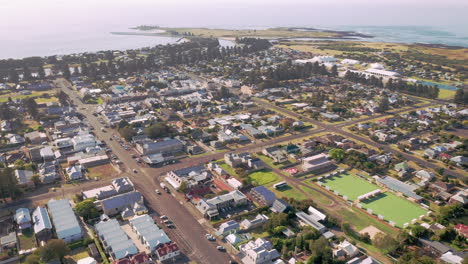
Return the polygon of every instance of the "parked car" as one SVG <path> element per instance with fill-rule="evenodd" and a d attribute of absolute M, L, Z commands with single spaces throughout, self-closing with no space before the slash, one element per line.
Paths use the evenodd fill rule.
<path fill-rule="evenodd" d="M 161 192 L 157 189 L 154 191 L 159 195 L 161 195 Z"/>
<path fill-rule="evenodd" d="M 216 250 L 223 251 L 223 252 L 227 250 L 222 246 L 217 246 L 216 248 L 218 249 Z"/>

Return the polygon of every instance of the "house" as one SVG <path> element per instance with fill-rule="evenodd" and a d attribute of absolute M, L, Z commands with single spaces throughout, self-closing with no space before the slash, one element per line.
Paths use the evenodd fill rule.
<path fill-rule="evenodd" d="M 305 213 L 305 212 L 300 211 L 296 213 L 296 216 L 301 224 L 308 226 L 310 226 L 315 229 L 321 233 L 323 233 L 327 230 L 325 226 L 319 222 L 319 220 L 313 215 Z"/>
<path fill-rule="evenodd" d="M 51 237 L 52 231 L 52 224 L 48 214 L 46 208 L 38 206 L 33 212 L 32 215 L 33 228 L 37 239 L 41 241 L 45 241 L 49 239 Z"/>
<path fill-rule="evenodd" d="M 212 181 L 212 176 L 210 172 L 202 165 L 196 166 L 171 171 L 167 173 L 166 179 L 168 183 L 172 185 L 177 190 L 184 181 L 187 185 L 187 189 L 199 188 L 207 186 Z"/>
<path fill-rule="evenodd" d="M 275 213 L 282 213 L 286 212 L 290 209 L 290 205 L 285 201 L 282 199 L 276 199 L 271 206 L 270 209 L 272 211 Z"/>
<path fill-rule="evenodd" d="M 83 158 L 78 161 L 83 168 L 89 168 L 107 164 L 111 161 L 110 160 L 108 156 L 104 154 L 105 155 L 90 156 L 92 157 Z"/>
<path fill-rule="evenodd" d="M 14 219 L 17 225 L 20 230 L 27 229 L 31 227 L 31 217 L 29 209 L 25 208 L 20 208 L 18 209 L 17 209 L 15 214 Z"/>
<path fill-rule="evenodd" d="M 302 159 L 302 168 L 304 172 L 315 172 L 323 170 L 330 168 L 334 165 L 333 164 L 329 159 L 328 161 L 328 155 L 324 153 L 312 156 Z"/>
<path fill-rule="evenodd" d="M 248 152 L 243 152 L 245 153 L 234 154 L 236 153 L 226 153 L 224 156 L 225 163 L 234 168 L 242 166 L 246 167 L 251 170 L 259 170 L 265 168 L 265 164 L 258 158 L 252 158 Z"/>
<path fill-rule="evenodd" d="M 218 216 L 220 211 L 230 210 L 231 208 L 246 204 L 248 200 L 246 196 L 242 192 L 235 190 L 225 194 L 214 197 L 210 199 L 200 199 L 196 205 L 197 209 L 206 217 L 210 219 Z"/>
<path fill-rule="evenodd" d="M 376 154 L 377 155 L 373 155 L 368 158 L 369 161 L 374 161 L 380 164 L 384 164 L 385 165 L 390 163 L 392 159 L 393 158 L 389 155 L 383 154 L 382 155 Z"/>
<path fill-rule="evenodd" d="M 142 155 L 147 155 L 160 153 L 165 154 L 174 154 L 174 153 L 182 151 L 184 146 L 182 142 L 177 139 L 169 139 L 157 142 L 153 142 L 137 143 L 136 146 L 136 150 Z"/>
<path fill-rule="evenodd" d="M 71 141 L 73 148 L 76 152 L 83 151 L 87 148 L 90 147 L 94 147 L 99 145 L 100 143 L 101 142 L 97 141 L 93 135 L 86 133 L 82 133 L 84 134 L 79 134 L 72 138 Z"/>
<path fill-rule="evenodd" d="M 345 240 L 340 243 L 341 244 L 336 245 L 336 247 L 333 251 L 333 255 L 336 257 L 340 257 L 351 258 L 355 257 L 359 252 L 358 248 L 346 240 Z"/>
<path fill-rule="evenodd" d="M 449 251 L 441 255 L 440 260 L 441 260 L 446 263 L 453 264 L 462 264 L 464 259 L 464 257 L 460 256 Z"/>
<path fill-rule="evenodd" d="M 54 181 L 60 177 L 56 170 L 56 165 L 55 161 L 53 162 L 46 162 L 39 165 L 39 177 L 41 182 L 45 184 L 54 182 Z"/>
<path fill-rule="evenodd" d="M 240 223 L 240 228 L 244 230 L 248 230 L 253 229 L 262 225 L 268 221 L 269 219 L 266 215 L 262 214 L 258 214 L 253 220 L 245 219 Z"/>
<path fill-rule="evenodd" d="M 134 190 L 134 186 L 130 179 L 127 177 L 121 177 L 123 178 L 119 178 L 112 180 L 112 185 L 116 191 L 120 194 L 132 191 Z"/>
<path fill-rule="evenodd" d="M 132 208 L 136 207 L 138 209 L 139 205 L 143 205 L 143 197 L 140 193 L 136 191 L 132 191 L 127 193 L 121 194 L 99 201 L 99 203 L 102 209 L 103 213 L 109 216 L 113 216 L 120 213 L 128 207 Z"/>
<path fill-rule="evenodd" d="M 156 250 L 156 255 L 161 262 L 168 260 L 173 259 L 180 255 L 180 250 L 177 244 L 173 242 L 169 242 L 171 243 L 164 244 Z"/>
<path fill-rule="evenodd" d="M 63 240 L 67 243 L 70 243 L 79 240 L 83 238 L 82 231 L 81 227 L 74 212 L 73 211 L 68 199 L 56 200 L 51 199 L 47 204 L 48 209 L 58 238 Z"/>
<path fill-rule="evenodd" d="M 73 165 L 75 166 L 70 166 L 66 168 L 66 172 L 70 180 L 78 180 L 83 178 L 83 172 L 82 174 L 83 169 L 81 165 Z"/>
<path fill-rule="evenodd" d="M 415 176 L 423 180 L 429 181 L 433 179 L 435 176 L 436 175 L 432 172 L 429 172 L 425 170 L 420 170 L 416 172 Z"/>
<path fill-rule="evenodd" d="M 101 241 L 105 251 L 110 255 L 113 260 L 118 260 L 134 255 L 138 253 L 138 249 L 121 227 L 116 219 L 109 219 L 109 220 L 101 222 L 95 225 L 96 234 Z"/>
<path fill-rule="evenodd" d="M 457 156 L 453 157 L 449 160 L 454 162 L 459 166 L 468 166 L 468 157 L 460 156 Z"/>
<path fill-rule="evenodd" d="M 271 242 L 263 238 L 259 238 L 254 241 L 250 241 L 246 243 L 239 246 L 239 250 L 241 254 L 241 259 L 244 264 L 272 264 L 274 260 L 278 259 L 280 256 L 279 252 L 274 248 Z"/>
<path fill-rule="evenodd" d="M 288 161 L 288 159 L 286 153 L 281 149 L 275 146 L 271 147 L 267 147 L 262 150 L 262 153 L 267 156 L 271 158 L 275 163 L 282 163 Z"/>
<path fill-rule="evenodd" d="M 35 182 L 34 184 L 33 177 L 34 173 L 32 171 L 26 170 L 15 170 L 15 176 L 19 185 L 26 187 L 30 187 L 31 188 L 35 186 Z"/>
<path fill-rule="evenodd" d="M 54 152 L 50 146 L 48 146 L 41 149 L 40 148 L 40 152 L 41 158 L 45 161 L 51 161 L 55 159 L 55 155 Z"/>
<path fill-rule="evenodd" d="M 157 248 L 162 246 L 171 242 L 171 241 L 165 232 L 155 224 L 153 219 L 149 215 L 145 214 L 140 216 L 137 216 L 129 220 L 129 223 L 132 229 L 137 235 L 140 241 L 146 248 L 150 253 L 154 253 Z"/>
<path fill-rule="evenodd" d="M 460 224 L 456 224 L 454 228 L 457 232 L 457 233 L 466 238 L 468 238 L 468 225 Z"/>
<path fill-rule="evenodd" d="M 25 133 L 24 137 L 32 144 L 36 144 L 37 145 L 47 142 L 48 139 L 46 133 L 38 131 L 32 131 L 34 132 Z"/>
<path fill-rule="evenodd" d="M 239 223 L 234 220 L 229 220 L 229 221 L 222 223 L 219 227 L 217 232 L 215 233 L 218 235 L 226 236 L 227 234 L 236 233 L 240 228 L 240 227 Z"/>
<path fill-rule="evenodd" d="M 6 138 L 7 144 L 14 145 L 20 145 L 25 143 L 25 139 L 19 135 L 15 134 L 8 134 L 4 136 L 5 140 Z"/>
<path fill-rule="evenodd" d="M 255 199 L 260 203 L 266 205 L 271 206 L 276 199 L 276 198 L 275 194 L 263 186 L 258 186 L 251 189 L 250 193 L 254 199 Z"/>
<path fill-rule="evenodd" d="M 15 231 L 13 231 L 6 235 L 1 237 L 0 240 L 0 245 L 3 252 L 3 249 L 12 248 L 16 248 L 18 241 L 17 235 Z"/>
<path fill-rule="evenodd" d="M 434 255 L 439 256 L 448 252 L 452 249 L 441 242 L 429 240 L 427 239 L 419 238 L 418 240 L 422 245 L 423 247 Z"/>
<path fill-rule="evenodd" d="M 441 152 L 432 148 L 429 148 L 424 151 L 424 155 L 428 156 L 429 158 L 433 158 L 437 157 L 440 153 Z"/>
<path fill-rule="evenodd" d="M 466 188 L 465 190 L 461 190 L 456 193 L 456 194 L 451 197 L 450 198 L 449 203 L 452 204 L 456 204 L 458 203 L 463 205 L 468 203 L 468 191 Z"/>
<path fill-rule="evenodd" d="M 381 263 L 375 260 L 371 257 L 369 256 L 364 256 L 360 257 L 356 257 L 346 262 L 346 264 L 378 264 Z"/>
<path fill-rule="evenodd" d="M 442 192 L 450 192 L 455 186 L 454 184 L 450 183 L 443 182 L 439 180 L 436 181 L 430 185 L 431 188 L 437 191 Z"/>

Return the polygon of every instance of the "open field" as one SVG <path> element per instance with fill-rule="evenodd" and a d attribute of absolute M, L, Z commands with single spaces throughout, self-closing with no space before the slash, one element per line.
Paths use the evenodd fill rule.
<path fill-rule="evenodd" d="M 348 196 L 348 199 L 353 201 L 357 199 L 361 195 L 365 194 L 374 190 L 378 189 L 378 186 L 368 182 L 356 176 L 348 174 L 342 174 L 342 175 L 331 177 L 322 181 L 325 185 L 330 187 L 334 191 L 338 191 L 342 195 Z"/>
<path fill-rule="evenodd" d="M 114 169 L 111 164 L 106 164 L 104 165 L 98 166 L 90 168 L 88 168 L 88 178 L 92 179 L 97 178 L 99 179 L 110 178 L 114 177 L 117 172 Z"/>
<path fill-rule="evenodd" d="M 335 37 L 339 35 L 337 33 L 316 31 L 301 31 L 289 30 L 286 28 L 274 28 L 258 30 L 252 29 L 239 30 L 221 29 L 199 28 L 160 28 L 168 32 L 164 34 L 170 34 L 170 32 L 178 32 L 179 34 L 190 33 L 196 36 L 203 37 L 227 38 L 246 37 L 278 38 L 305 38 L 328 37 Z"/>
<path fill-rule="evenodd" d="M 362 202 L 364 208 L 368 208 L 372 209 L 374 214 L 378 214 L 383 215 L 385 220 L 394 221 L 398 227 L 403 227 L 404 223 L 411 223 L 411 219 L 418 219 L 419 215 L 424 215 L 428 212 L 416 204 L 409 201 L 403 198 L 397 196 L 390 192 L 386 192 L 375 197 Z"/>
<path fill-rule="evenodd" d="M 301 200 L 307 200 L 305 199 L 309 198 L 300 191 L 294 187 L 289 185 L 279 189 L 278 190 L 272 187 L 268 188 L 275 193 L 278 198 L 282 198 L 285 197 L 289 198 L 293 198 L 300 201 Z"/>
<path fill-rule="evenodd" d="M 247 177 L 251 178 L 254 181 L 259 185 L 265 185 L 267 184 L 279 182 L 279 177 L 275 172 L 268 170 L 264 169 L 252 173 Z"/>
<path fill-rule="evenodd" d="M 32 97 L 39 97 L 43 95 L 43 94 L 47 94 L 51 95 L 55 92 L 51 90 L 47 91 L 32 91 L 31 94 L 25 95 L 15 92 L 4 94 L 0 96 L 0 102 L 4 102 L 8 101 L 8 98 L 17 99 L 24 99 Z"/>

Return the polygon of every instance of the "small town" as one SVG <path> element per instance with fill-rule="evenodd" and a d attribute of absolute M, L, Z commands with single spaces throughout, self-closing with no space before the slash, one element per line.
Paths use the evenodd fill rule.
<path fill-rule="evenodd" d="M 221 46 L 218 39 L 187 35 L 187 40 L 179 43 L 122 51 L 91 52 L 1 61 L 0 66 L 0 263 L 109 264 L 198 263 L 291 264 L 316 263 L 372 264 L 376 263 L 466 263 L 468 252 L 468 129 L 468 93 L 466 60 L 460 70 L 445 73 L 435 68 L 417 68 L 422 62 L 412 57 L 402 63 L 393 63 L 391 59 L 398 55 L 391 47 L 331 55 L 297 49 L 285 40 L 274 41 L 251 37 L 236 38 L 232 47 Z M 450 89 L 431 85 L 444 78 L 457 86 Z"/>

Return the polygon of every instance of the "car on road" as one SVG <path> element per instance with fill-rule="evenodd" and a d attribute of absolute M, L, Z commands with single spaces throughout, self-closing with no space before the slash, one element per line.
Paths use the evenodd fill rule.
<path fill-rule="evenodd" d="M 136 173 L 139 172 L 135 169 L 133 169 L 133 173 Z"/>
<path fill-rule="evenodd" d="M 227 250 L 222 246 L 217 246 L 216 249 L 223 252 Z"/>
<path fill-rule="evenodd" d="M 161 195 L 161 192 L 157 189 L 154 191 L 159 195 Z"/>
<path fill-rule="evenodd" d="M 126 150 L 130 150 L 131 149 L 127 146 L 124 146 L 125 151 Z"/>
<path fill-rule="evenodd" d="M 138 157 L 134 154 L 131 154 L 132 159 L 133 158 L 134 158 Z"/>
<path fill-rule="evenodd" d="M 211 234 L 207 234 L 206 239 L 209 241 L 216 241 L 216 238 L 212 235 Z"/>
<path fill-rule="evenodd" d="M 162 221 L 164 222 L 162 223 L 166 224 L 170 224 L 171 222 L 171 221 L 167 219 Z"/>
<path fill-rule="evenodd" d="M 167 219 L 169 218 L 165 215 L 161 215 L 160 218 L 161 219 Z"/>
<path fill-rule="evenodd" d="M 137 163 L 141 163 L 143 161 L 139 158 L 137 158 L 135 159 Z"/>

